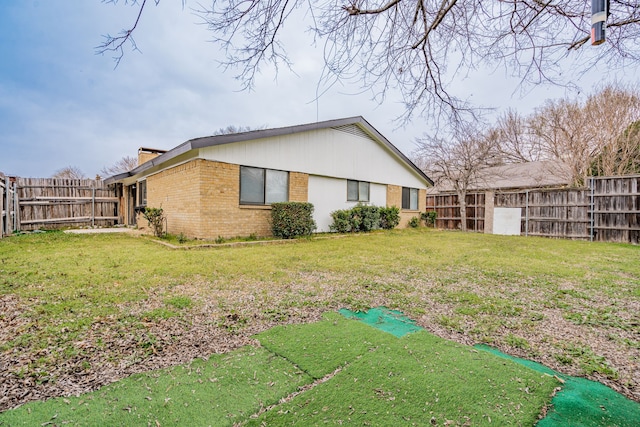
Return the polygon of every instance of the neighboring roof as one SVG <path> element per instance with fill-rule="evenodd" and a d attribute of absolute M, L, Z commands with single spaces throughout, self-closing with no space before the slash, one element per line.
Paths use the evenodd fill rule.
<path fill-rule="evenodd" d="M 433 186 L 433 181 L 400 151 L 361 116 L 346 118 L 313 123 L 279 128 L 267 129 L 197 138 L 189 140 L 174 148 L 142 164 L 130 171 L 110 177 L 105 180 L 105 184 L 111 184 L 143 172 L 192 150 L 208 147 L 239 142 L 255 140 L 272 137 L 300 133 L 310 131 L 350 125 L 355 125 L 381 142 L 423 179 Z"/>
<path fill-rule="evenodd" d="M 500 190 L 530 188 L 559 187 L 565 186 L 570 183 L 570 173 L 567 167 L 564 163 L 557 161 L 539 161 L 532 162 L 509 164 L 488 168 L 482 171 L 479 175 L 477 182 L 469 187 L 469 190 Z M 454 190 L 453 186 L 448 183 L 440 183 L 429 190 L 430 193 L 449 192 Z"/>

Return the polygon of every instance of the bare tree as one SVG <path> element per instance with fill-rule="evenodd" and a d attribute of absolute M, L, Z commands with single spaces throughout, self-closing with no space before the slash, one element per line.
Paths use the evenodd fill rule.
<path fill-rule="evenodd" d="M 539 139 L 533 132 L 527 118 L 522 116 L 515 110 L 510 109 L 498 117 L 495 127 L 496 136 L 498 145 L 503 161 L 507 163 L 515 163 L 532 162 L 541 160 L 543 155 L 541 145 Z"/>
<path fill-rule="evenodd" d="M 595 176 L 616 176 L 632 174 L 640 174 L 640 121 L 636 121 L 629 126 L 612 144 L 605 146 L 601 153 L 597 156 L 592 165 L 591 174 Z"/>
<path fill-rule="evenodd" d="M 637 158 L 639 140 L 637 130 L 634 126 L 640 119 L 640 93 L 637 88 L 613 86 L 609 85 L 596 95 L 589 97 L 584 107 L 589 123 L 589 130 L 595 135 L 596 143 L 598 150 L 595 156 L 590 159 L 592 164 L 596 161 L 599 165 L 599 174 L 609 176 L 630 173 L 634 170 L 633 164 Z"/>
<path fill-rule="evenodd" d="M 442 138 L 434 136 L 427 136 L 417 141 L 418 147 L 414 155 L 424 167 L 425 171 L 434 181 L 435 186 L 452 189 L 458 197 L 462 230 L 467 230 L 466 217 L 466 195 L 470 189 L 482 185 L 485 178 L 483 173 L 485 169 L 500 164 L 500 159 L 496 144 L 497 138 L 495 132 L 486 131 L 478 126 L 460 125 L 455 130 L 454 134 L 449 138 Z"/>
<path fill-rule="evenodd" d="M 325 68 L 320 84 L 324 90 L 338 81 L 355 82 L 372 91 L 377 102 L 383 102 L 390 88 L 401 91 L 405 108 L 404 121 L 417 114 L 456 120 L 468 118 L 475 111 L 469 103 L 452 95 L 451 89 L 461 71 L 471 70 L 480 66 L 503 67 L 522 79 L 523 83 L 571 84 L 566 79 L 562 59 L 574 59 L 574 73 L 585 73 L 598 61 L 622 67 L 640 60 L 640 3 L 626 0 L 611 0 L 607 25 L 607 43 L 597 48 L 586 49 L 591 25 L 590 2 L 570 0 L 443 0 L 437 1 L 363 0 L 212 0 L 209 7 L 198 11 L 208 25 L 215 42 L 225 49 L 227 57 L 223 64 L 235 69 L 245 88 L 252 88 L 261 65 L 292 67 L 281 37 L 287 23 L 296 23 L 293 29 L 299 31 L 305 17 L 316 42 L 324 43 Z M 122 59 L 124 44 L 128 42 L 136 49 L 132 36 L 145 8 L 152 0 L 122 0 L 140 7 L 135 22 L 117 36 L 107 36 L 97 49 L 99 53 L 115 51 L 117 63 Z"/>
<path fill-rule="evenodd" d="M 533 132 L 538 139 L 544 156 L 548 159 L 558 159 L 567 166 L 568 174 L 565 178 L 570 181 L 572 186 L 579 186 L 583 184 L 587 175 L 590 162 L 599 151 L 596 137 L 589 130 L 587 114 L 578 102 L 565 99 L 553 101 L 547 101 L 545 105 L 536 111 L 529 122 Z"/>
<path fill-rule="evenodd" d="M 565 178 L 574 186 L 582 186 L 594 169 L 613 174 L 618 173 L 620 164 L 628 161 L 634 155 L 633 136 L 631 131 L 623 137 L 625 129 L 633 122 L 640 120 L 640 94 L 636 88 L 616 85 L 608 85 L 582 102 L 566 99 L 548 101 L 528 117 L 524 118 L 512 111 L 503 114 L 498 120 L 496 126 L 502 158 L 507 162 L 516 162 L 542 160 L 553 160 L 564 164 L 564 168 L 559 168 L 551 172 L 566 174 Z"/>
<path fill-rule="evenodd" d="M 220 128 L 213 133 L 214 136 L 219 135 L 223 135 L 239 133 L 247 132 L 264 129 L 267 127 L 264 125 L 258 127 L 242 126 L 229 125 L 224 128 Z"/>
<path fill-rule="evenodd" d="M 113 165 L 103 167 L 100 171 L 103 177 L 107 177 L 130 171 L 138 166 L 138 158 L 131 156 L 123 156 L 120 160 L 116 161 Z"/>
<path fill-rule="evenodd" d="M 67 166 L 60 169 L 55 172 L 52 176 L 52 178 L 67 179 L 86 179 L 86 175 L 77 167 L 73 166 Z"/>

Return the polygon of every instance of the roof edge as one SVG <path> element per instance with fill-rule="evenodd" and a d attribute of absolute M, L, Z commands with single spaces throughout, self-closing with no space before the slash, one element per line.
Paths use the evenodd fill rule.
<path fill-rule="evenodd" d="M 221 145 L 244 141 L 254 140 L 272 137 L 330 128 L 354 124 L 359 126 L 379 140 L 423 179 L 433 187 L 434 182 L 383 135 L 361 116 L 353 116 L 344 118 L 291 126 L 212 136 L 202 137 L 191 139 L 127 172 L 122 174 L 115 175 L 104 180 L 105 184 L 112 184 L 144 172 L 189 151 L 216 145 Z"/>

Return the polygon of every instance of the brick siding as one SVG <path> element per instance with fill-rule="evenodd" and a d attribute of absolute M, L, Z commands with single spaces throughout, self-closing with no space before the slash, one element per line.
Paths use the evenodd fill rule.
<path fill-rule="evenodd" d="M 418 194 L 418 211 L 400 209 L 400 222 L 397 228 L 407 228 L 409 220 L 413 217 L 420 217 L 421 213 L 426 211 L 426 189 L 419 189 Z M 387 207 L 394 206 L 401 208 L 402 204 L 402 187 L 394 185 L 387 185 Z"/>
<path fill-rule="evenodd" d="M 170 168 L 147 178 L 147 193 L 148 207 L 163 207 L 167 221 L 167 232 L 171 234 L 184 234 L 190 237 L 206 239 L 214 239 L 218 237 L 228 238 L 253 234 L 257 236 L 268 236 L 272 234 L 270 225 L 271 211 L 270 206 L 248 206 L 239 204 L 240 178 L 240 165 L 197 159 L 187 163 Z M 289 172 L 289 200 L 294 201 L 307 201 L 308 189 L 308 174 Z M 146 220 L 138 221 L 139 226 L 146 226 Z"/>

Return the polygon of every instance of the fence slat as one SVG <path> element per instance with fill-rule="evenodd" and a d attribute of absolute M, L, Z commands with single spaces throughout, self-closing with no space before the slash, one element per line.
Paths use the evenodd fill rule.
<path fill-rule="evenodd" d="M 118 213 L 119 199 L 114 188 L 109 188 L 100 180 L 88 180 L 37 178 L 14 178 L 13 191 L 9 187 L 5 188 L 5 207 L 4 226 L 5 234 L 11 233 L 9 215 L 13 221 L 13 230 L 34 230 L 41 226 L 52 228 L 87 225 L 98 226 L 111 226 L 117 224 L 119 220 Z M 9 179 L 5 181 L 8 186 Z"/>
<path fill-rule="evenodd" d="M 640 243 L 640 175 L 634 176 L 595 178 L 590 179 L 589 188 L 567 189 L 538 189 L 503 192 L 495 191 L 494 206 L 499 207 L 521 208 L 521 234 L 525 235 L 587 240 L 619 242 L 636 244 Z M 437 212 L 437 227 L 447 229 L 460 229 L 460 211 L 456 194 L 427 195 L 427 210 Z M 468 230 L 483 231 L 485 211 L 485 192 L 476 192 L 467 196 Z"/>

